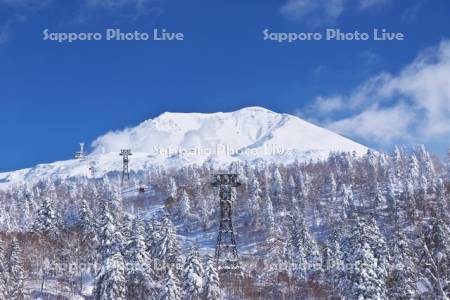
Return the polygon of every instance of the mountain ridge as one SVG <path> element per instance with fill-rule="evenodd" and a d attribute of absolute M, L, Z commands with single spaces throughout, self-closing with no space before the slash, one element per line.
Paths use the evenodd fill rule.
<path fill-rule="evenodd" d="M 308 122 L 294 115 L 276 113 L 265 108 L 256 106 L 243 108 L 232 112 L 194 113 L 166 112 L 155 118 L 146 120 L 136 126 L 109 132 L 99 137 L 92 142 L 93 151 L 82 160 L 69 160 L 37 165 L 31 168 L 8 172 L 0 173 L 0 187 L 22 181 L 33 180 L 42 177 L 61 177 L 92 176 L 90 168 L 95 167 L 99 177 L 109 172 L 122 170 L 122 159 L 118 156 L 120 149 L 129 148 L 134 152 L 130 160 L 130 169 L 135 170 L 142 170 L 148 167 L 158 165 L 177 168 L 191 164 L 199 165 L 207 163 L 219 168 L 234 161 L 265 161 L 284 164 L 295 161 L 304 161 L 326 159 L 330 152 L 354 152 L 359 156 L 365 154 L 368 148 L 342 136 Z"/>

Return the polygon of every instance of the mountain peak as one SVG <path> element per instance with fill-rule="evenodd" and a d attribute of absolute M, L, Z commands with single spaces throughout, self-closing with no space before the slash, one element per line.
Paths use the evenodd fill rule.
<path fill-rule="evenodd" d="M 100 149 L 110 152 L 116 152 L 125 147 L 130 148 L 137 152 L 154 153 L 155 149 L 166 148 L 184 149 L 199 148 L 211 151 L 219 145 L 224 145 L 237 149 L 252 149 L 275 144 L 281 148 L 289 147 L 295 152 L 322 153 L 319 157 L 327 156 L 330 151 L 355 151 L 364 154 L 367 148 L 336 134 L 307 122 L 295 116 L 286 114 L 280 114 L 262 107 L 247 107 L 231 112 L 203 113 L 192 113 L 166 112 L 155 118 L 144 122 L 135 127 L 108 133 L 100 137 L 93 142 L 94 153 L 98 153 Z"/>

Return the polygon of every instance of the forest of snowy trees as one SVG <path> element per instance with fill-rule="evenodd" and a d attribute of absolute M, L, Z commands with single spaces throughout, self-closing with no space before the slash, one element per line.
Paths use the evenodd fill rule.
<path fill-rule="evenodd" d="M 410 152 L 399 146 L 391 155 L 370 151 L 362 157 L 347 153 L 332 153 L 327 160 L 281 165 L 261 161 L 231 164 L 228 169 L 238 173 L 242 186 L 236 189 L 234 220 L 243 275 L 230 286 L 222 282 L 213 256 L 219 221 L 219 203 L 217 191 L 209 185 L 215 170 L 209 165 L 184 167 L 178 170 L 154 166 L 131 174 L 131 179 L 122 184 L 120 173 L 111 172 L 101 177 L 43 178 L 38 182 L 15 186 L 0 192 L 0 299 L 26 299 L 59 295 L 63 299 L 210 299 L 450 299 L 450 164 L 432 156 L 421 145 Z"/>

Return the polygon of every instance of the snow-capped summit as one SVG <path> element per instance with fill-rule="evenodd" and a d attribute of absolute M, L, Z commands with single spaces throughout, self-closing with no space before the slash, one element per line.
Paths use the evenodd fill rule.
<path fill-rule="evenodd" d="M 280 163 L 326 158 L 331 151 L 356 152 L 357 156 L 366 153 L 366 147 L 330 131 L 307 122 L 298 117 L 287 114 L 280 114 L 261 107 L 248 107 L 233 112 L 201 113 L 180 113 L 166 112 L 155 118 L 147 120 L 136 126 L 109 132 L 97 138 L 92 144 L 93 151 L 83 160 L 70 160 L 41 165 L 28 169 L 0 174 L 0 184 L 46 176 L 65 176 L 90 175 L 90 167 L 94 165 L 99 174 L 115 170 L 121 170 L 122 162 L 119 153 L 121 149 L 128 148 L 133 152 L 130 163 L 131 170 L 140 170 L 152 165 L 162 165 L 170 167 L 177 167 L 189 164 L 202 164 L 206 162 L 216 165 L 224 165 L 237 160 L 253 161 L 261 159 Z"/>
<path fill-rule="evenodd" d="M 136 152 L 143 152 L 157 155 L 165 150 L 171 154 L 176 155 L 183 150 L 201 152 L 210 151 L 211 155 L 201 155 L 203 160 L 212 156 L 232 156 L 252 160 L 251 151 L 256 158 L 273 156 L 279 154 L 284 150 L 300 157 L 307 153 L 308 158 L 326 155 L 331 151 L 355 151 L 359 153 L 365 153 L 367 148 L 343 137 L 304 121 L 298 117 L 286 114 L 279 114 L 261 107 L 248 107 L 233 112 L 225 113 L 221 112 L 208 114 L 196 113 L 165 113 L 154 119 L 148 120 L 135 127 L 108 133 L 96 139 L 93 143 L 94 153 L 117 152 L 124 148 L 129 148 Z M 267 151 L 277 147 L 280 153 L 271 153 Z M 228 153 L 220 150 L 227 149 Z"/>

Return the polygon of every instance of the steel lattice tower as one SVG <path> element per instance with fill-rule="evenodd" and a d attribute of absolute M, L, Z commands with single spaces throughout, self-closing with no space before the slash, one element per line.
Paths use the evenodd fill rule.
<path fill-rule="evenodd" d="M 214 174 L 215 181 L 211 184 L 219 188 L 220 204 L 220 224 L 215 253 L 215 257 L 218 269 L 220 273 L 237 272 L 239 275 L 241 272 L 234 230 L 233 231 L 232 215 L 234 198 L 233 195 L 233 190 L 241 184 L 237 181 L 238 174 L 228 173 Z"/>
<path fill-rule="evenodd" d="M 122 149 L 120 153 L 120 156 L 123 156 L 123 166 L 122 181 L 122 183 L 125 177 L 129 180 L 129 156 L 133 155 L 132 154 L 130 149 Z"/>

